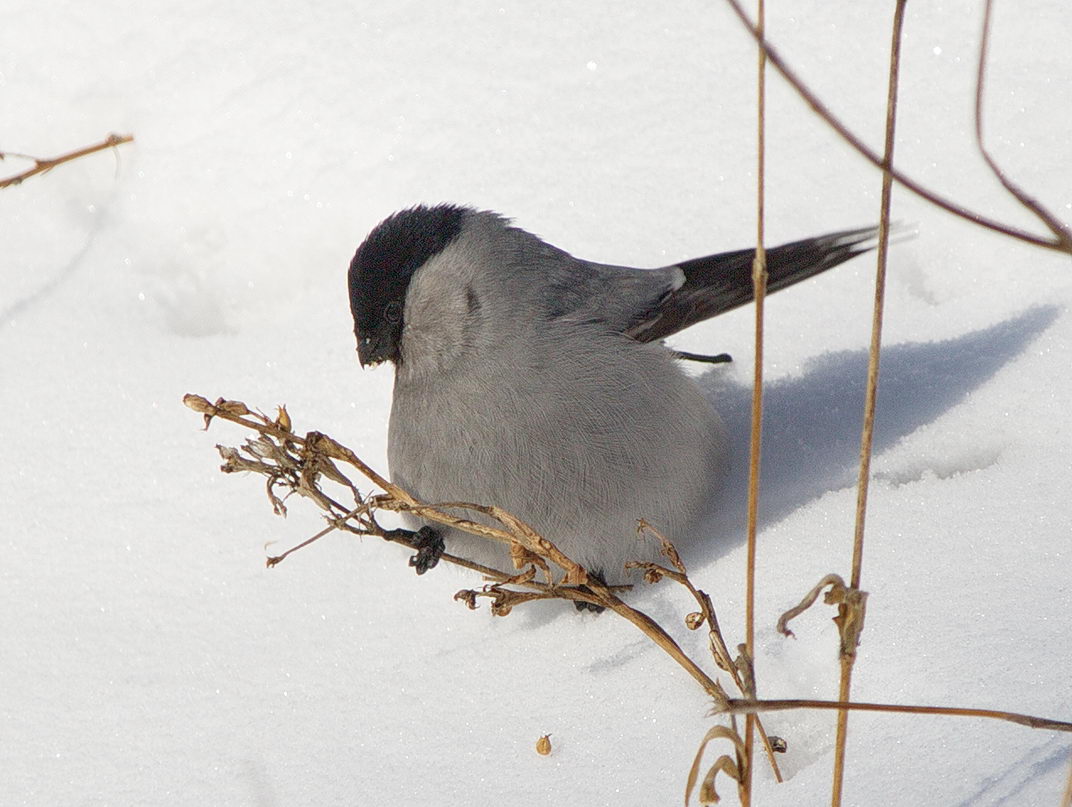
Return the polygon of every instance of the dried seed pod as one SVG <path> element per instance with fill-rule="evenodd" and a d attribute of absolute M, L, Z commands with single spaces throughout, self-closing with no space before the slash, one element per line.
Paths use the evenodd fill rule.
<path fill-rule="evenodd" d="M 536 750 L 538 754 L 546 756 L 550 754 L 552 750 L 550 739 L 550 734 L 541 736 L 536 744 Z"/>
<path fill-rule="evenodd" d="M 277 416 L 275 422 L 276 425 L 288 432 L 292 430 L 292 422 L 285 405 L 281 405 L 277 407 Z"/>

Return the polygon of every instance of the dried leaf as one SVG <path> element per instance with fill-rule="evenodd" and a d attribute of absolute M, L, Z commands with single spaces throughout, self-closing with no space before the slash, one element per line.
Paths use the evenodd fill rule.
<path fill-rule="evenodd" d="M 756 696 L 754 670 L 754 666 L 745 644 L 738 644 L 738 650 L 739 654 L 734 661 L 740 680 L 740 688 L 747 698 L 755 700 Z"/>
<path fill-rule="evenodd" d="M 521 585 L 534 579 L 536 575 L 536 569 L 534 566 L 530 565 L 526 570 L 519 574 L 508 578 L 501 582 L 497 585 Z"/>
<path fill-rule="evenodd" d="M 697 752 L 686 782 L 685 803 L 687 807 L 696 784 L 699 774 L 704 752 L 708 744 L 715 739 L 728 739 L 735 745 L 737 758 L 742 759 L 745 752 L 745 746 L 743 741 L 737 733 L 728 727 L 720 725 L 715 725 L 705 735 Z M 705 777 L 704 784 L 705 788 L 701 788 L 700 798 L 702 803 L 707 804 L 719 801 L 714 789 L 713 780 L 718 771 L 723 770 L 734 779 L 740 781 L 739 772 L 736 765 L 724 755 L 718 759 Z M 726 768 L 722 760 L 728 760 L 733 768 Z M 714 797 L 705 801 L 705 795 Z M 707 787 L 709 792 L 704 792 Z"/>
<path fill-rule="evenodd" d="M 802 599 L 798 605 L 784 612 L 777 622 L 777 630 L 787 637 L 794 637 L 795 635 L 788 627 L 789 621 L 802 613 L 812 606 L 823 588 L 828 587 L 845 589 L 844 580 L 838 574 L 829 574 L 822 578 L 816 586 Z"/>
<path fill-rule="evenodd" d="M 704 805 L 717 804 L 720 800 L 715 788 L 715 779 L 718 773 L 723 772 L 731 778 L 740 783 L 740 775 L 736 764 L 728 755 L 721 755 L 706 774 L 702 783 L 699 794 L 700 803 Z"/>
<path fill-rule="evenodd" d="M 274 490 L 276 480 L 273 478 L 269 478 L 266 483 L 266 489 L 267 495 L 272 505 L 274 514 L 283 517 L 287 517 L 287 509 L 282 499 L 275 495 Z"/>
<path fill-rule="evenodd" d="M 523 569 L 526 567 L 538 567 L 547 574 L 548 567 L 545 561 L 539 556 L 518 542 L 511 544 L 509 548 L 512 564 L 515 569 Z"/>
<path fill-rule="evenodd" d="M 669 539 L 647 521 L 643 519 L 639 519 L 637 529 L 639 534 L 643 534 L 647 532 L 655 536 L 660 543 L 660 549 L 663 555 L 667 557 L 675 568 L 682 574 L 687 574 L 685 566 L 676 548 Z"/>
<path fill-rule="evenodd" d="M 201 396 L 194 394 L 187 394 L 183 396 L 183 403 L 189 408 L 204 415 L 204 428 L 206 431 L 209 427 L 213 416 L 214 408 L 208 400 Z"/>
<path fill-rule="evenodd" d="M 239 417 L 252 414 L 246 405 L 240 401 L 226 400 L 221 397 L 214 404 L 215 409 L 233 416 Z"/>
<path fill-rule="evenodd" d="M 460 590 L 454 595 L 453 599 L 456 601 L 461 601 L 465 603 L 470 610 L 475 610 L 478 608 L 477 601 L 478 592 L 474 590 Z"/>
<path fill-rule="evenodd" d="M 785 612 L 778 620 L 777 629 L 785 635 L 791 637 L 795 635 L 788 627 L 788 622 L 812 606 L 823 588 L 830 586 L 824 596 L 824 603 L 838 605 L 838 615 L 832 619 L 838 627 L 840 640 L 840 654 L 843 658 L 855 656 L 863 629 L 866 606 L 867 592 L 848 587 L 838 574 L 829 574 L 824 577 L 805 597 L 797 606 Z"/>
<path fill-rule="evenodd" d="M 323 456 L 319 458 L 319 469 L 322 474 L 330 480 L 349 488 L 356 494 L 357 490 L 352 483 L 338 468 L 330 458 Z"/>

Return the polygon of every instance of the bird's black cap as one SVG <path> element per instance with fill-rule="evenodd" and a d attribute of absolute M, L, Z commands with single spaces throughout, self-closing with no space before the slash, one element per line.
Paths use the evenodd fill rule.
<path fill-rule="evenodd" d="M 464 217 L 471 209 L 456 205 L 443 204 L 434 206 L 420 205 L 397 212 L 376 226 L 357 250 L 349 269 L 348 278 L 350 302 L 361 365 L 375 364 L 385 360 L 399 363 L 402 358 L 400 348 L 405 300 L 411 280 L 416 270 L 451 243 L 461 232 Z"/>

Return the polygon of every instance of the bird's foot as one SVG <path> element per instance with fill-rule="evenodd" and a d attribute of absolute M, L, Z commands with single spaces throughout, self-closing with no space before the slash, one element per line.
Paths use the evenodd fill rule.
<path fill-rule="evenodd" d="M 606 607 L 592 603 L 576 600 L 574 601 L 575 609 L 579 612 L 589 611 L 595 614 L 602 613 Z M 590 572 L 589 576 L 594 578 L 605 585 L 606 583 L 602 571 L 597 572 Z M 577 588 L 587 592 L 591 590 L 586 586 L 582 585 Z"/>
<path fill-rule="evenodd" d="M 389 531 L 388 536 L 409 538 L 414 540 L 417 553 L 409 558 L 409 566 L 413 567 L 418 575 L 423 574 L 437 565 L 445 550 L 445 544 L 439 532 L 428 526 L 422 526 L 417 532 L 401 528 Z"/>

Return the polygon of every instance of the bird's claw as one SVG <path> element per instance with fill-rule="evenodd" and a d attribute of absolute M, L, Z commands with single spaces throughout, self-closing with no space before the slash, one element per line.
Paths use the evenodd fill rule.
<path fill-rule="evenodd" d="M 445 550 L 445 543 L 439 532 L 427 526 L 422 526 L 413 536 L 416 542 L 417 553 L 409 559 L 409 565 L 414 568 L 418 575 L 422 575 L 437 565 Z"/>

